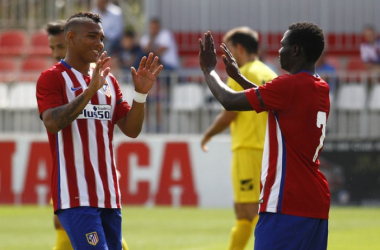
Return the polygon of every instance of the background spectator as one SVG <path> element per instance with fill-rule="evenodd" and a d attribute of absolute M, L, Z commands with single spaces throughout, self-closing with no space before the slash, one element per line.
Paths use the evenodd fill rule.
<path fill-rule="evenodd" d="M 114 4 L 109 0 L 96 0 L 96 7 L 90 11 L 97 14 L 101 15 L 101 20 L 104 33 L 105 36 L 104 49 L 108 54 L 109 56 L 114 54 L 114 53 L 120 46 L 120 40 L 123 34 L 124 26 L 124 21 L 122 11 L 120 7 Z"/>
<path fill-rule="evenodd" d="M 117 56 L 117 62 L 121 71 L 122 71 L 123 77 L 126 82 L 130 82 L 130 68 L 133 67 L 138 68 L 139 66 L 140 61 L 143 56 L 147 56 L 147 54 L 143 52 L 139 44 L 136 43 L 135 38 L 136 35 L 134 31 L 130 29 L 126 29 L 128 30 L 125 30 L 124 34 L 121 40 L 121 46 L 116 56 Z"/>
<path fill-rule="evenodd" d="M 161 28 L 161 24 L 159 18 L 151 18 L 149 26 L 149 32 L 143 35 L 141 39 L 140 44 L 143 49 L 146 53 L 151 51 L 156 55 L 160 57 L 161 62 L 164 66 L 164 70 L 178 69 L 180 66 L 177 44 L 176 45 L 175 39 L 173 35 L 169 30 Z"/>
<path fill-rule="evenodd" d="M 380 38 L 376 36 L 376 32 L 374 27 L 370 25 L 366 25 L 363 30 L 363 37 L 364 41 L 361 43 L 360 48 L 360 53 L 362 61 L 367 64 L 369 68 L 378 67 L 376 68 L 380 67 Z"/>
<path fill-rule="evenodd" d="M 324 51 L 319 58 L 315 64 L 316 68 L 315 70 L 318 75 L 327 82 L 330 88 L 330 94 L 333 95 L 335 94 L 336 86 L 337 83 L 336 70 L 335 66 L 330 63 L 326 60 L 326 51 Z"/>

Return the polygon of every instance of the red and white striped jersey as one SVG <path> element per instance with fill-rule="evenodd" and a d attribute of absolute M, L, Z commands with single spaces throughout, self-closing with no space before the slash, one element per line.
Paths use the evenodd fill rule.
<path fill-rule="evenodd" d="M 253 108 L 258 112 L 268 111 L 268 121 L 263 156 L 261 182 L 260 212 L 280 213 L 297 216 L 327 219 L 330 205 L 330 196 L 328 184 L 325 177 L 319 169 L 320 162 L 318 158 L 323 146 L 326 129 L 326 124 L 330 109 L 329 96 L 329 88 L 326 82 L 321 79 L 306 72 L 301 72 L 295 75 L 283 75 L 261 86 L 257 90 L 253 89 L 246 90 L 246 95 Z"/>
<path fill-rule="evenodd" d="M 109 74 L 104 85 L 93 97 L 76 120 L 56 134 L 48 133 L 49 140 L 53 163 L 53 168 L 51 188 L 54 210 L 70 208 L 80 206 L 89 206 L 105 208 L 121 208 L 120 193 L 114 158 L 113 145 L 113 132 L 116 121 L 126 115 L 130 109 L 129 105 L 123 98 L 118 82 L 113 76 Z M 92 72 L 85 76 L 61 60 L 61 62 L 43 72 L 37 81 L 37 99 L 40 117 L 45 110 L 69 103 L 84 91 L 90 83 Z"/>

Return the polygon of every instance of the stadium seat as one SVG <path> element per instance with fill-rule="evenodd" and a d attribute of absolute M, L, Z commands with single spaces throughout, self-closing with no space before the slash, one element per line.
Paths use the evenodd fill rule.
<path fill-rule="evenodd" d="M 328 55 L 330 56 L 326 56 L 326 62 L 330 64 L 337 70 L 341 70 L 342 68 L 342 64 L 340 60 L 337 56 L 332 56 Z"/>
<path fill-rule="evenodd" d="M 350 72 L 355 71 L 365 71 L 367 70 L 365 65 L 362 61 L 360 57 L 355 56 L 353 57 L 349 57 L 347 63 L 346 69 Z"/>
<path fill-rule="evenodd" d="M 379 137 L 380 135 L 380 120 L 379 116 L 380 112 L 380 84 L 377 84 L 373 86 L 371 91 L 370 91 L 368 104 L 369 116 L 369 123 L 368 132 L 369 136 L 375 137 Z"/>
<path fill-rule="evenodd" d="M 32 34 L 30 46 L 28 50 L 28 54 L 31 55 L 50 56 L 51 54 L 51 50 L 49 47 L 48 39 L 48 35 L 46 32 L 42 31 L 38 31 Z"/>
<path fill-rule="evenodd" d="M 183 57 L 182 63 L 182 67 L 185 68 L 190 69 L 199 68 L 199 61 L 198 56 L 185 56 L 187 57 Z"/>
<path fill-rule="evenodd" d="M 369 110 L 376 111 L 380 111 L 380 84 L 376 84 L 372 89 L 369 96 L 369 101 L 368 106 Z"/>
<path fill-rule="evenodd" d="M 184 81 L 195 82 L 204 82 L 204 77 L 199 65 L 199 61 L 198 56 L 187 56 L 182 58 L 182 76 L 184 79 Z"/>
<path fill-rule="evenodd" d="M 0 82 L 12 82 L 15 80 L 17 73 L 17 68 L 16 59 L 13 57 L 0 57 Z"/>
<path fill-rule="evenodd" d="M 366 65 L 364 64 L 359 56 L 352 56 L 347 59 L 347 63 L 345 68 L 346 72 L 344 79 L 349 82 L 352 81 L 357 81 L 355 82 L 364 81 L 369 81 L 370 79 L 368 78 Z"/>
<path fill-rule="evenodd" d="M 15 83 L 11 85 L 9 92 L 9 107 L 11 108 L 32 109 L 37 109 L 36 92 L 36 83 L 34 82 L 18 82 L 20 83 Z"/>
<path fill-rule="evenodd" d="M 35 131 L 43 131 L 43 126 L 38 114 L 36 95 L 36 82 L 20 82 L 12 84 L 9 90 L 9 105 L 8 112 L 14 113 L 11 115 L 11 119 L 13 119 L 13 125 L 12 129 L 15 131 L 28 131 L 26 132 Z"/>
<path fill-rule="evenodd" d="M 7 107 L 8 105 L 8 88 L 7 84 L 6 84 L 2 82 L 0 82 L 0 110 L 1 110 Z"/>
<path fill-rule="evenodd" d="M 366 87 L 364 84 L 358 83 L 349 83 L 351 84 L 346 84 L 340 87 L 338 91 L 337 100 L 336 105 L 337 103 L 337 109 L 341 110 L 352 111 L 359 111 L 364 109 L 366 104 Z"/>
<path fill-rule="evenodd" d="M 26 35 L 24 31 L 20 30 L 10 30 L 0 33 L 0 55 L 17 56 L 23 55 L 25 53 L 26 49 Z"/>
<path fill-rule="evenodd" d="M 8 87 L 6 83 L 0 82 L 0 133 L 4 133 L 4 129 L 6 126 L 7 120 L 5 116 L 6 110 L 8 107 Z"/>
<path fill-rule="evenodd" d="M 367 100 L 367 88 L 365 84 L 359 83 L 352 83 L 341 86 L 338 90 L 336 103 L 337 123 L 337 130 L 339 135 L 345 136 L 349 135 L 353 137 L 363 136 L 368 133 L 367 126 L 367 114 L 366 110 Z"/>
<path fill-rule="evenodd" d="M 199 60 L 198 56 L 185 56 L 182 61 L 182 65 L 183 71 L 186 77 L 186 80 L 190 82 L 204 82 L 204 77 L 199 64 Z M 227 75 L 225 71 L 225 66 L 223 61 L 221 57 L 218 54 L 218 59 L 217 64 L 215 68 L 218 73 L 222 79 L 222 80 L 226 80 Z"/>
<path fill-rule="evenodd" d="M 173 86 L 171 91 L 170 116 L 170 127 L 169 129 L 171 133 L 193 133 L 197 131 L 197 127 L 199 124 L 195 121 L 199 120 L 199 116 L 197 116 L 200 112 L 202 107 L 204 104 L 204 94 L 202 86 L 198 83 L 188 82 Z"/>
<path fill-rule="evenodd" d="M 20 73 L 18 77 L 19 82 L 20 81 L 36 81 L 41 73 L 51 66 L 52 64 L 50 60 L 46 58 L 42 57 L 28 57 L 24 59 L 23 59 L 21 63 L 20 69 Z"/>
<path fill-rule="evenodd" d="M 193 83 L 189 82 L 191 83 L 182 83 L 173 87 L 171 95 L 172 104 L 172 109 L 175 110 L 180 111 L 178 110 L 185 111 L 193 111 L 197 109 L 201 108 L 204 103 L 204 97 L 203 90 L 201 85 L 197 83 Z"/>

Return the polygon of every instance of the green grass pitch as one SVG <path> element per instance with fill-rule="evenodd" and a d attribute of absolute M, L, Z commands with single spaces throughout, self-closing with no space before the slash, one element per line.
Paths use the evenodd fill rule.
<path fill-rule="evenodd" d="M 123 218 L 123 235 L 131 250 L 219 250 L 227 248 L 230 229 L 234 222 L 234 217 L 232 209 L 171 208 L 163 207 L 146 208 L 142 207 L 126 207 L 122 208 Z M 52 207 L 22 206 L 0 206 L 0 250 L 18 250 L 22 249 L 37 250 L 52 249 L 55 241 L 55 232 L 53 228 L 53 220 Z M 328 250 L 371 250 L 380 249 L 380 207 L 332 207 L 330 214 L 329 229 L 329 237 Z M 250 241 L 246 249 L 253 249 L 253 240 Z"/>

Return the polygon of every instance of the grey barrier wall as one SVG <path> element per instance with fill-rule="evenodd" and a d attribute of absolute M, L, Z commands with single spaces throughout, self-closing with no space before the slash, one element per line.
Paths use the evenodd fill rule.
<path fill-rule="evenodd" d="M 349 205 L 380 205 L 380 140 L 326 140 L 325 145 L 320 157 L 321 165 L 321 169 L 327 178 L 329 183 L 333 204 Z"/>

